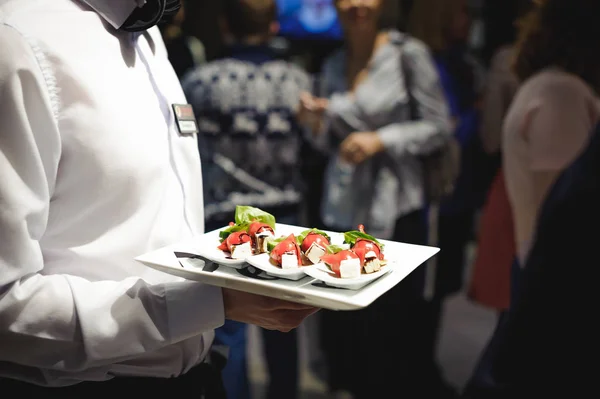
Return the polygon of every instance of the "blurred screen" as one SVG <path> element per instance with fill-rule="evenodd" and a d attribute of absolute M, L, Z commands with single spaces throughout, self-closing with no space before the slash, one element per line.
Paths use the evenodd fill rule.
<path fill-rule="evenodd" d="M 342 31 L 339 23 L 334 5 L 334 0 L 277 0 L 279 16 L 280 31 L 280 35 L 291 39 L 308 40 L 342 40 Z"/>

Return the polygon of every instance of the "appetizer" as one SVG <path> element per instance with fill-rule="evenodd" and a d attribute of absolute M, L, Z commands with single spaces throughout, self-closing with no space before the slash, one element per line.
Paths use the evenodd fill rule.
<path fill-rule="evenodd" d="M 243 253 L 238 247 L 236 256 L 229 250 L 226 243 L 230 236 L 236 235 L 236 237 L 247 237 L 248 240 L 243 243 L 250 242 L 244 248 L 249 246 L 250 250 L 246 257 L 267 252 L 267 241 L 274 236 L 275 226 L 275 220 L 274 216 L 258 208 L 247 206 L 236 206 L 235 217 L 235 221 L 230 223 L 228 227 L 219 232 L 220 244 L 218 248 L 224 251 L 232 253 L 232 258 L 237 259 L 246 259 L 241 256 L 249 250 L 245 249 Z"/>
<path fill-rule="evenodd" d="M 260 209 L 248 206 L 236 206 L 235 221 L 231 222 L 228 227 L 219 232 L 220 242 L 218 248 L 234 259 L 244 260 L 254 255 L 267 253 L 270 263 L 283 269 L 294 269 L 307 265 L 315 265 L 323 262 L 330 268 L 337 277 L 346 279 L 359 277 L 362 273 L 367 274 L 379 272 L 386 263 L 383 252 L 384 245 L 372 236 L 366 233 L 363 224 L 359 225 L 358 229 L 343 233 L 344 240 L 342 246 L 332 245 L 332 240 L 328 234 L 315 228 L 305 230 L 298 235 L 294 235 L 275 237 L 275 217 Z"/>
<path fill-rule="evenodd" d="M 364 227 L 362 224 L 358 226 L 358 230 L 355 230 L 344 233 L 344 243 L 349 244 L 351 250 L 359 256 L 364 273 L 369 274 L 379 271 L 385 263 L 383 251 L 384 245 L 375 238 L 365 233 Z"/>
<path fill-rule="evenodd" d="M 253 254 L 252 243 L 251 236 L 245 231 L 236 231 L 238 232 L 231 233 L 221 244 L 218 248 L 223 251 L 229 252 L 232 259 L 245 259 Z"/>
<path fill-rule="evenodd" d="M 302 266 L 302 253 L 295 236 L 291 234 L 276 245 L 270 252 L 270 261 L 283 269 L 290 269 Z"/>
<path fill-rule="evenodd" d="M 383 244 L 373 237 L 365 233 L 364 226 L 359 224 L 358 229 L 344 233 L 344 244 L 350 245 L 349 249 L 332 245 L 327 245 L 327 253 L 319 258 L 321 259 L 337 277 L 346 279 L 351 278 L 356 278 L 363 274 L 369 274 L 377 272 L 386 264 L 383 253 Z"/>
<path fill-rule="evenodd" d="M 358 226 L 358 231 L 363 235 L 356 238 L 355 242 L 351 246 L 352 251 L 357 254 L 364 269 L 365 273 L 369 274 L 381 270 L 382 262 L 384 258 L 380 243 L 375 239 L 367 235 L 364 230 L 364 226 L 362 224 Z"/>
<path fill-rule="evenodd" d="M 322 256 L 321 259 L 338 277 L 346 279 L 347 278 L 356 278 L 360 276 L 362 270 L 361 261 L 357 254 L 350 250 L 342 250 L 336 253 L 330 253 Z"/>
<path fill-rule="evenodd" d="M 254 221 L 249 225 L 248 232 L 252 239 L 255 251 L 255 253 L 259 254 L 268 252 L 268 240 L 274 237 L 274 229 L 269 224 L 258 221 Z"/>
<path fill-rule="evenodd" d="M 313 229 L 302 232 L 298 238 L 298 242 L 303 253 L 303 254 L 310 263 L 315 264 L 319 263 L 322 256 L 326 254 L 331 241 L 330 237 L 325 233 L 316 229 Z"/>

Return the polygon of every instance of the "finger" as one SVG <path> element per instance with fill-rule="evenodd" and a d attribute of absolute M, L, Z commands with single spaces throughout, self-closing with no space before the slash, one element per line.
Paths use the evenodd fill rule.
<path fill-rule="evenodd" d="M 299 303 L 284 300 L 273 298 L 265 298 L 268 303 L 268 309 L 276 311 L 281 310 L 287 310 L 292 311 L 299 310 L 297 311 L 304 310 L 312 309 L 315 307 L 310 305 Z"/>
<path fill-rule="evenodd" d="M 340 156 L 343 161 L 349 163 L 354 163 L 353 158 L 353 154 L 345 151 L 341 152 L 340 151 Z"/>
<path fill-rule="evenodd" d="M 312 95 L 308 92 L 304 91 L 300 93 L 300 100 L 303 101 L 309 101 L 312 97 Z"/>
<path fill-rule="evenodd" d="M 359 164 L 363 162 L 366 158 L 365 154 L 363 151 L 359 150 L 353 152 L 351 158 L 351 162 L 355 164 Z"/>
<path fill-rule="evenodd" d="M 340 148 L 340 154 L 343 160 L 355 164 L 359 162 L 364 159 L 364 151 L 362 151 L 361 147 L 352 141 L 347 142 L 349 143 L 344 144 L 343 142 Z"/>
<path fill-rule="evenodd" d="M 314 309 L 307 310 L 307 314 L 305 315 L 305 319 L 306 318 L 320 311 L 322 309 L 320 308 L 312 308 Z"/>
<path fill-rule="evenodd" d="M 260 320 L 256 325 L 258 325 L 262 328 L 269 330 L 275 330 L 283 332 L 288 332 L 296 328 L 308 317 L 319 311 L 321 309 L 313 307 L 305 310 L 279 310 Z"/>
<path fill-rule="evenodd" d="M 312 100 L 309 94 L 307 93 L 302 93 L 300 96 L 300 102 L 301 106 L 308 109 L 311 105 L 312 104 Z"/>
<path fill-rule="evenodd" d="M 368 157 L 366 153 L 361 151 L 359 152 L 358 152 L 355 158 L 356 165 L 364 162 Z"/>
<path fill-rule="evenodd" d="M 279 329 L 290 329 L 297 328 L 306 318 L 315 313 L 319 310 L 318 308 L 306 309 L 308 310 L 294 311 L 285 310 L 278 312 L 276 317 L 279 322 Z"/>
<path fill-rule="evenodd" d="M 280 320 L 282 325 L 295 326 L 299 325 L 305 318 L 315 313 L 321 309 L 313 307 L 309 309 L 297 310 L 290 310 L 288 309 L 280 310 L 277 312 L 275 317 Z"/>
<path fill-rule="evenodd" d="M 320 110 L 320 106 L 316 99 L 311 95 L 307 94 L 303 99 L 302 101 L 305 107 L 309 110 L 313 112 L 319 112 Z"/>
<path fill-rule="evenodd" d="M 351 139 L 347 139 L 342 142 L 340 146 L 340 150 L 341 152 L 347 154 L 345 155 L 350 155 L 354 152 L 353 151 L 356 146 L 354 142 Z"/>
<path fill-rule="evenodd" d="M 350 153 L 344 145 L 342 144 L 339 149 L 339 152 L 341 156 L 349 156 L 350 154 Z"/>
<path fill-rule="evenodd" d="M 319 112 L 325 112 L 328 107 L 328 100 L 326 99 L 317 99 L 315 105 Z"/>

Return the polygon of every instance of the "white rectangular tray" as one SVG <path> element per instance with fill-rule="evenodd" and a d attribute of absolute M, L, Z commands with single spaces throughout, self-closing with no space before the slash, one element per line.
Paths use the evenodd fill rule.
<path fill-rule="evenodd" d="M 367 307 L 378 298 L 400 282 L 418 267 L 439 252 L 439 248 L 383 240 L 379 240 L 385 245 L 384 255 L 393 262 L 392 270 L 360 289 L 354 290 L 332 287 L 308 275 L 298 280 L 283 279 L 272 276 L 246 263 L 242 265 L 226 265 L 214 263 L 211 256 L 207 264 L 199 254 L 206 253 L 207 249 L 198 247 L 198 243 L 206 243 L 208 236 L 218 246 L 218 231 L 213 231 L 192 240 L 164 248 L 139 256 L 136 260 L 152 268 L 169 274 L 215 286 L 224 287 L 334 310 L 355 310 Z M 275 231 L 302 231 L 308 228 L 278 224 Z M 177 257 L 175 252 L 193 255 L 198 254 L 200 258 L 184 256 Z M 333 236 L 340 233 L 326 232 Z"/>

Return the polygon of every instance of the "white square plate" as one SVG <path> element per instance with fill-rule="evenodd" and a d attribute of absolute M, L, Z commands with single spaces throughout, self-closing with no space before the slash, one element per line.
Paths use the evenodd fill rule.
<path fill-rule="evenodd" d="M 362 274 L 356 278 L 350 278 L 346 279 L 337 277 L 325 264 L 321 264 L 305 267 L 303 271 L 305 274 L 323 282 L 325 284 L 332 287 L 354 290 L 358 290 L 362 288 L 381 277 L 387 273 L 393 270 L 393 266 L 389 262 L 386 266 L 382 267 L 380 271 L 369 274 Z"/>
<path fill-rule="evenodd" d="M 211 285 L 230 288 L 251 293 L 272 297 L 332 310 L 354 310 L 365 308 L 390 289 L 399 283 L 418 267 L 439 252 L 439 248 L 380 240 L 385 245 L 384 254 L 389 263 L 383 268 L 390 268 L 387 272 L 382 271 L 377 279 L 354 289 L 344 289 L 328 284 L 325 276 L 314 277 L 306 275 L 298 280 L 286 279 L 271 275 L 246 263 L 242 263 L 237 269 L 223 264 L 224 256 L 205 256 L 210 251 L 202 247 L 203 243 L 215 249 L 218 244 L 218 231 L 206 234 L 186 242 L 167 247 L 140 256 L 135 259 L 148 266 L 166 273 Z M 277 224 L 276 229 L 276 237 L 293 232 L 297 234 L 309 228 Z M 332 243 L 339 243 L 340 234 L 331 232 Z M 175 251 L 190 253 L 189 255 L 181 254 L 177 258 Z M 305 274 L 312 267 L 308 266 L 301 269 Z M 362 275 L 354 282 L 362 283 Z"/>
<path fill-rule="evenodd" d="M 226 228 L 226 226 L 221 229 L 215 230 L 200 236 L 195 239 L 186 252 L 197 254 L 214 262 L 220 265 L 227 266 L 239 269 L 246 267 L 246 259 L 233 259 L 225 252 L 217 248 L 220 244 L 219 235 L 220 231 Z"/>
<path fill-rule="evenodd" d="M 247 258 L 247 263 L 252 266 L 263 271 L 271 276 L 278 277 L 291 280 L 298 280 L 303 278 L 307 275 L 304 270 L 309 266 L 301 266 L 297 268 L 293 269 L 283 269 L 274 265 L 270 261 L 270 255 L 265 253 L 263 254 L 257 255 Z"/>

